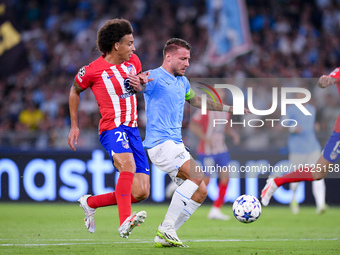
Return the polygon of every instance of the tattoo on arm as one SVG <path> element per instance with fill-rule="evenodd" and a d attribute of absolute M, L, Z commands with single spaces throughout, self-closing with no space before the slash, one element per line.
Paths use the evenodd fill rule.
<path fill-rule="evenodd" d="M 74 81 L 73 86 L 73 88 L 75 91 L 76 92 L 79 94 L 80 93 L 85 90 L 79 86 L 76 81 Z"/>
<path fill-rule="evenodd" d="M 210 111 L 222 111 L 223 106 L 219 104 L 215 104 L 215 102 L 213 100 L 209 99 L 207 99 L 207 110 Z M 186 101 L 190 104 L 190 105 L 197 108 L 201 108 L 202 107 L 201 102 L 202 101 L 201 96 L 196 95 L 191 99 Z"/>
<path fill-rule="evenodd" d="M 220 103 L 216 104 L 215 103 L 213 100 L 209 99 L 207 99 L 207 110 L 210 111 L 221 111 L 222 109 L 222 105 L 218 104 Z"/>

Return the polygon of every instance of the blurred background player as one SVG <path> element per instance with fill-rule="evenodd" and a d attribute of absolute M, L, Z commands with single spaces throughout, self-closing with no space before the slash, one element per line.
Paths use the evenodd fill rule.
<path fill-rule="evenodd" d="M 279 187 L 286 183 L 293 183 L 303 181 L 311 181 L 323 179 L 329 171 L 333 171 L 335 169 L 336 173 L 340 166 L 336 163 L 340 156 L 340 113 L 337 118 L 334 126 L 334 130 L 329 139 L 321 155 L 316 163 L 314 167 L 302 167 L 298 169 L 293 172 L 286 174 L 280 177 L 272 178 L 268 178 L 267 182 L 261 193 L 261 201 L 264 206 L 268 205 L 272 196 L 278 187 Z M 322 88 L 326 88 L 336 84 L 340 99 L 340 70 L 338 66 L 330 75 L 322 75 L 318 82 L 318 86 Z"/>
<path fill-rule="evenodd" d="M 168 210 L 163 221 L 159 226 L 156 233 L 155 242 L 155 246 L 159 247 L 170 246 L 183 246 L 182 241 L 178 237 L 176 232 L 205 200 L 207 193 L 205 184 L 203 180 L 203 174 L 184 146 L 181 133 L 185 100 L 194 107 L 201 108 L 201 97 L 196 94 L 190 87 L 190 83 L 184 75 L 189 63 L 191 52 L 191 45 L 182 39 L 172 38 L 166 42 L 163 51 L 163 63 L 161 67 L 150 71 L 150 77 L 154 79 L 147 84 L 144 93 L 146 113 L 147 117 L 146 134 L 144 145 L 148 152 L 149 157 L 153 164 L 158 167 L 161 171 L 167 172 L 171 178 L 178 186 L 172 197 Z M 215 105 L 213 100 L 207 100 L 207 110 L 224 111 L 233 111 L 232 107 L 219 104 Z"/>
<path fill-rule="evenodd" d="M 316 163 L 317 158 L 321 155 L 321 147 L 315 135 L 315 128 L 317 127 L 317 123 L 315 123 L 316 111 L 315 107 L 309 103 L 303 105 L 312 115 L 306 115 L 301 112 L 295 104 L 287 106 L 287 114 L 285 118 L 295 120 L 298 124 L 297 126 L 288 128 L 289 130 L 288 146 L 289 154 L 289 164 L 297 166 L 310 166 Z M 312 192 L 315 199 L 317 209 L 316 210 L 317 214 L 323 213 L 326 207 L 325 201 L 326 193 L 325 180 L 321 179 L 312 182 Z M 293 194 L 290 207 L 294 215 L 299 212 L 299 205 L 295 198 L 295 194 L 299 184 L 298 182 L 288 184 Z M 296 93 L 296 98 L 304 98 L 305 95 L 301 93 Z"/>
<path fill-rule="evenodd" d="M 231 117 L 231 113 L 225 112 L 207 111 L 207 115 L 202 115 L 198 109 L 193 116 L 190 125 L 190 131 L 199 137 L 199 141 L 196 153 L 198 158 L 204 169 L 217 169 L 215 166 L 223 167 L 228 166 L 231 160 L 230 155 L 225 140 L 225 134 L 229 135 L 233 140 L 234 145 L 238 145 L 240 141 L 239 135 L 230 127 L 229 122 Z M 208 219 L 229 220 L 229 216 L 222 213 L 221 209 L 224 203 L 224 198 L 227 190 L 229 179 L 229 175 L 228 171 L 212 172 L 205 171 L 206 176 L 204 179 L 206 185 L 208 185 L 211 177 L 219 178 L 219 185 L 218 183 L 219 190 L 217 199 L 215 200 L 211 209 L 208 215 Z M 228 121 L 228 123 L 224 125 L 219 125 L 213 126 L 213 119 L 220 119 Z M 225 91 L 222 89 L 215 89 L 223 102 L 225 95 Z"/>
<path fill-rule="evenodd" d="M 81 68 L 76 76 L 70 91 L 69 100 L 71 127 L 68 138 L 68 145 L 75 151 L 74 143 L 77 144 L 79 136 L 78 119 L 78 111 L 81 92 L 90 87 L 96 98 L 102 117 L 99 124 L 99 132 L 100 142 L 109 154 L 114 166 L 120 172 L 115 191 L 97 196 L 85 195 L 78 200 L 85 213 L 85 225 L 89 232 L 95 232 L 95 223 L 94 216 L 96 208 L 113 205 L 118 205 L 120 225 L 118 231 L 121 237 L 128 238 L 133 228 L 143 222 L 146 217 L 146 211 L 131 214 L 131 202 L 135 203 L 148 198 L 150 188 L 148 160 L 144 151 L 137 124 L 137 109 L 136 92 L 141 90 L 140 78 L 136 75 L 142 71 L 140 60 L 135 54 L 134 39 L 132 34 L 133 30 L 130 22 L 124 19 L 115 19 L 106 21 L 99 31 L 97 37 L 97 47 L 104 54 L 88 65 Z"/>

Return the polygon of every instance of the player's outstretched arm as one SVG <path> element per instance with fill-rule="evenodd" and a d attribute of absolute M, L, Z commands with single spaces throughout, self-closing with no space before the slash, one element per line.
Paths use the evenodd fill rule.
<path fill-rule="evenodd" d="M 216 104 L 213 100 L 209 99 L 207 99 L 207 110 L 210 111 L 223 111 L 231 113 L 233 113 L 233 107 L 228 105 L 222 104 L 224 105 L 218 104 Z M 186 100 L 190 105 L 197 108 L 201 108 L 202 106 L 202 101 L 201 96 L 197 95 L 196 94 L 193 98 Z M 246 114 L 250 114 L 251 112 L 246 108 L 244 108 L 245 115 Z"/>
<path fill-rule="evenodd" d="M 74 81 L 73 85 L 70 90 L 69 99 L 69 106 L 71 123 L 71 127 L 68 138 L 68 144 L 72 150 L 76 151 L 74 144 L 78 143 L 79 132 L 78 123 L 78 110 L 80 99 L 80 93 L 84 90 Z"/>
<path fill-rule="evenodd" d="M 334 85 L 336 81 L 336 79 L 330 76 L 326 75 L 322 75 L 319 79 L 318 82 L 318 86 L 321 88 L 325 88 L 329 86 Z"/>

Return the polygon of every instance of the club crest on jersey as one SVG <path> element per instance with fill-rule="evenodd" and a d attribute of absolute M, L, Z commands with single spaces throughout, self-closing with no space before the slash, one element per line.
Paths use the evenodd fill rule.
<path fill-rule="evenodd" d="M 127 67 L 128 72 L 134 71 L 134 68 L 132 64 Z"/>
<path fill-rule="evenodd" d="M 338 154 L 334 151 L 332 151 L 330 155 L 330 159 L 333 160 L 335 160 L 337 158 Z"/>
<path fill-rule="evenodd" d="M 122 141 L 122 145 L 125 149 L 129 149 L 129 145 L 127 141 Z"/>

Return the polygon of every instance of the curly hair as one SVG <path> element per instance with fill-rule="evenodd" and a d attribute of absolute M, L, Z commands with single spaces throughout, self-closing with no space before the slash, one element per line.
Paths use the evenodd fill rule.
<path fill-rule="evenodd" d="M 166 53 L 174 51 L 181 47 L 186 49 L 190 51 L 191 51 L 192 48 L 190 44 L 186 41 L 182 39 L 178 38 L 171 38 L 173 39 L 169 39 L 166 43 L 163 50 L 163 57 L 167 56 L 166 55 Z"/>
<path fill-rule="evenodd" d="M 97 45 L 99 50 L 103 53 L 107 53 L 111 52 L 112 48 L 116 42 L 120 42 L 122 38 L 126 35 L 132 34 L 133 33 L 133 29 L 129 21 L 125 19 L 121 18 L 122 19 L 114 19 L 106 21 L 104 25 L 99 29 L 97 36 Z"/>

